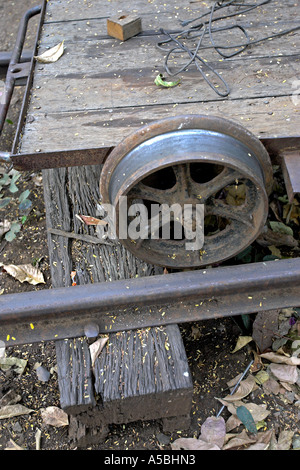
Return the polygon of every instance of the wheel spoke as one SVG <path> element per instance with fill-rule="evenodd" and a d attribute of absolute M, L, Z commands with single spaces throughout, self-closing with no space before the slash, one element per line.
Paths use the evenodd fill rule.
<path fill-rule="evenodd" d="M 215 177 L 211 180 L 205 183 L 198 183 L 191 180 L 191 186 L 194 196 L 195 194 L 198 198 L 204 202 L 210 197 L 214 195 L 221 190 L 227 186 L 242 178 L 240 174 L 235 170 L 228 167 L 224 167 L 224 169 Z"/>
<path fill-rule="evenodd" d="M 205 205 L 206 213 L 208 215 L 213 215 L 221 217 L 230 221 L 236 221 L 253 229 L 253 221 L 252 212 L 249 208 L 247 204 L 240 206 L 232 206 L 227 204 L 220 200 L 212 199 Z"/>
<path fill-rule="evenodd" d="M 176 196 L 180 197 L 183 196 L 183 198 L 187 195 L 188 195 L 190 184 L 190 168 L 189 164 L 178 164 L 180 165 L 175 165 L 172 167 L 176 178 L 176 183 L 174 188 L 176 191 Z"/>
<path fill-rule="evenodd" d="M 147 239 L 151 238 L 154 239 L 158 239 L 159 237 L 159 229 L 161 228 L 162 224 L 162 219 L 159 213 L 158 212 L 158 216 L 154 216 L 150 219 L 148 219 L 148 223 L 146 226 L 142 227 L 140 233 L 140 237 L 136 242 L 136 247 L 139 248 L 146 238 Z"/>
<path fill-rule="evenodd" d="M 131 198 L 135 198 L 145 200 L 157 202 L 158 204 L 169 203 L 170 199 L 170 197 L 169 190 L 163 190 L 155 188 L 148 186 L 141 182 L 138 183 L 138 184 L 131 189 L 129 194 Z"/>

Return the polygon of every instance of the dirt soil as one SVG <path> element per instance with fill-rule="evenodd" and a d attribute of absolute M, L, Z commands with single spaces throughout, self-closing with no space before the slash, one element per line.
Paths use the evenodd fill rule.
<path fill-rule="evenodd" d="M 198 437 L 203 422 L 209 417 L 216 415 L 221 406 L 216 397 L 222 398 L 229 393 L 228 382 L 244 371 L 252 358 L 256 347 L 253 341 L 236 352 L 232 352 L 239 337 L 252 334 L 242 329 L 241 318 L 228 318 L 183 325 L 181 329 L 194 384 L 194 394 L 190 429 L 176 431 L 169 433 L 163 432 L 160 421 L 136 422 L 124 425 L 111 425 L 109 433 L 104 441 L 88 448 L 107 450 L 171 450 L 171 443 L 180 437 Z M 33 410 L 30 414 L 0 419 L 0 449 L 6 449 L 15 445 L 25 449 L 36 449 L 36 432 L 41 430 L 41 450 L 70 450 L 78 447 L 71 437 L 68 426 L 60 427 L 45 424 L 42 418 L 41 410 L 51 406 L 60 407 L 60 403 L 56 370 L 55 345 L 51 342 L 38 344 L 33 344 L 7 349 L 6 356 L 24 359 L 28 362 L 25 370 L 20 376 L 15 369 L 4 370 L 0 368 L 0 400 L 8 391 L 16 391 L 21 397 L 20 404 Z M 24 173 L 17 183 L 19 193 L 29 188 L 32 205 L 22 228 L 13 241 L 7 242 L 3 235 L 0 241 L 0 262 L 4 264 L 34 264 L 43 272 L 45 283 L 34 287 L 26 282 L 21 283 L 4 271 L 0 270 L 0 291 L 2 295 L 39 289 L 49 289 L 51 285 L 46 237 L 46 227 L 41 174 Z M 290 431 L 294 438 L 299 432 L 300 407 L 297 393 L 287 395 L 285 389 L 267 394 L 263 387 L 258 386 L 244 399 L 267 407 L 270 413 L 262 425 L 264 430 L 274 430 L 277 438 L 281 431 Z M 24 0 L 15 2 L 0 2 L 0 51 L 12 50 L 14 43 L 18 21 L 22 13 L 35 4 L 32 0 Z M 12 105 L 0 142 L 1 150 L 10 151 L 24 89 L 18 88 L 14 94 Z M 11 203 L 0 211 L 0 222 L 5 219 L 11 221 L 20 220 L 21 215 L 15 197 Z M 39 380 L 36 369 L 41 363 L 50 373 L 50 378 L 45 382 Z M 35 34 L 33 25 L 24 48 L 31 49 Z M 222 413 L 225 420 L 230 416 L 230 412 L 225 408 Z M 242 427 L 233 432 L 241 432 Z M 292 441 L 288 447 L 292 448 Z"/>

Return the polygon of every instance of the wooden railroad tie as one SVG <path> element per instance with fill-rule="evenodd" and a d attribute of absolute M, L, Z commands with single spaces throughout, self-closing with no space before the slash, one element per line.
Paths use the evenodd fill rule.
<path fill-rule="evenodd" d="M 133 330 L 110 334 L 105 348 L 92 366 L 87 343 L 84 338 L 56 341 L 56 349 L 61 408 L 69 414 L 72 432 L 75 428 L 74 442 L 81 447 L 101 441 L 107 437 L 109 424 L 124 424 L 135 421 L 161 419 L 164 432 L 187 429 L 190 425 L 190 413 L 192 404 L 193 384 L 185 351 L 178 325 L 169 325 L 165 327 L 150 328 L 142 330 Z"/>

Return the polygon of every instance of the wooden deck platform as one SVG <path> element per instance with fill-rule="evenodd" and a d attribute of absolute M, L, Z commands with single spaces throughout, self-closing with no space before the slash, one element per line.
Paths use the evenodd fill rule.
<path fill-rule="evenodd" d="M 206 49 L 203 53 L 204 59 L 219 72 L 230 86 L 230 95 L 226 98 L 220 97 L 208 86 L 194 66 L 177 77 L 182 79 L 180 85 L 174 88 L 163 88 L 155 86 L 154 79 L 158 73 L 164 73 L 164 53 L 155 46 L 164 36 L 158 33 L 161 27 L 172 31 L 183 30 L 179 20 L 192 19 L 207 11 L 212 2 L 177 0 L 168 3 L 158 0 L 138 0 L 133 5 L 127 0 L 96 1 L 74 0 L 65 1 L 51 0 L 47 2 L 46 16 L 39 48 L 40 53 L 64 40 L 65 52 L 58 62 L 51 64 L 36 64 L 31 100 L 20 148 L 21 153 L 29 152 L 101 147 L 108 148 L 116 145 L 127 135 L 143 125 L 164 117 L 182 114 L 211 114 L 226 117 L 242 124 L 259 137 L 292 136 L 299 134 L 299 105 L 293 103 L 299 77 L 299 56 L 300 36 L 298 32 L 253 45 L 237 56 L 224 60 L 212 49 Z M 246 27 L 252 41 L 298 26 L 299 0 L 274 0 L 264 6 L 229 20 L 231 24 L 238 24 Z M 106 18 L 130 10 L 142 18 L 142 33 L 124 42 L 106 35 Z M 234 32 L 223 31 L 215 36 L 218 44 L 231 44 L 243 39 Z M 177 59 L 178 65 L 187 61 L 187 56 Z"/>
<path fill-rule="evenodd" d="M 48 0 L 39 49 L 39 54 L 64 40 L 65 52 L 57 62 L 50 64 L 36 63 L 27 117 L 19 147 L 20 153 L 114 147 L 131 132 L 160 118 L 182 114 L 208 114 L 226 117 L 243 125 L 261 138 L 298 136 L 300 127 L 299 105 L 295 97 L 299 67 L 300 33 L 293 33 L 254 45 L 234 58 L 223 60 L 211 49 L 205 50 L 205 60 L 218 71 L 230 86 L 230 95 L 223 99 L 211 89 L 193 66 L 179 75 L 181 84 L 174 88 L 157 87 L 153 82 L 158 73 L 163 73 L 164 55 L 156 46 L 161 37 L 160 28 L 176 31 L 182 29 L 178 20 L 192 19 L 207 11 L 212 2 L 177 0 L 168 3 L 158 0 L 138 0 L 133 4 L 127 0 Z M 146 348 L 141 353 L 141 337 L 135 332 L 110 335 L 111 349 L 105 349 L 92 373 L 86 340 L 57 341 L 58 371 L 62 406 L 85 427 L 99 426 L 102 430 L 92 433 L 93 439 L 103 436 L 103 428 L 111 422 L 126 422 L 137 419 L 166 418 L 187 418 L 191 404 L 192 382 L 178 327 L 174 326 L 165 328 L 151 328 L 147 334 Z M 80 214 L 96 216 L 100 194 L 98 187 L 101 165 L 47 170 L 43 171 L 50 261 L 53 287 L 71 286 L 71 271 L 76 271 L 76 284 L 100 282 L 162 273 L 162 269 L 147 264 L 135 258 L 118 243 L 107 245 L 73 239 L 71 234 L 94 235 L 94 228 L 83 224 L 76 216 Z M 255 39 L 298 26 L 299 0 L 274 1 L 257 9 L 234 18 L 233 22 L 246 26 L 251 37 Z M 108 37 L 106 30 L 106 18 L 130 11 L 142 18 L 142 33 L 124 42 Z M 218 32 L 218 43 L 230 44 L 233 32 Z M 168 335 L 168 356 L 161 340 Z M 140 359 L 141 368 L 136 369 L 133 357 Z M 52 233 L 52 229 L 64 231 L 61 235 Z M 144 363 L 145 352 L 151 352 Z M 90 443 L 85 434 L 84 442 Z"/>

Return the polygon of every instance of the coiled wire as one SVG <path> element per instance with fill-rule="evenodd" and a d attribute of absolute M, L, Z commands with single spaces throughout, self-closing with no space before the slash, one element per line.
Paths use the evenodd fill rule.
<path fill-rule="evenodd" d="M 199 53 L 203 50 L 212 48 L 224 59 L 231 58 L 243 52 L 249 46 L 294 32 L 300 29 L 300 25 L 256 40 L 250 40 L 249 34 L 244 26 L 237 24 L 219 27 L 213 27 L 214 22 L 226 19 L 243 14 L 266 4 L 271 3 L 272 0 L 263 0 L 258 3 L 247 4 L 243 2 L 235 0 L 223 0 L 215 2 L 209 11 L 193 19 L 185 21 L 181 21 L 181 26 L 185 26 L 192 25 L 187 28 L 175 33 L 171 33 L 163 29 L 159 30 L 168 38 L 157 43 L 157 47 L 162 51 L 167 52 L 164 63 L 164 67 L 167 74 L 171 76 L 175 76 L 187 70 L 193 62 L 206 82 L 219 96 L 224 97 L 228 96 L 230 92 L 230 88 L 228 84 L 218 71 L 203 58 Z M 244 42 L 238 44 L 224 45 L 217 45 L 212 34 L 222 31 L 236 30 L 240 30 L 245 38 Z M 186 53 L 189 58 L 185 64 L 175 71 L 171 69 L 169 65 L 174 55 L 182 52 Z M 220 16 L 214 17 L 215 13 L 230 6 L 238 7 L 236 11 Z M 220 82 L 223 87 L 223 91 L 209 79 L 206 73 L 207 70 L 211 71 L 216 79 Z M 208 34 L 210 41 L 210 45 L 203 46 L 203 39 Z M 196 45 L 192 48 L 188 47 L 187 42 L 193 41 L 194 45 L 196 39 Z M 235 51 L 228 52 L 230 49 Z"/>

